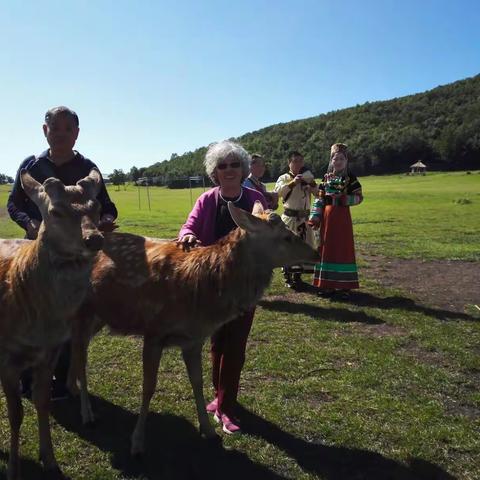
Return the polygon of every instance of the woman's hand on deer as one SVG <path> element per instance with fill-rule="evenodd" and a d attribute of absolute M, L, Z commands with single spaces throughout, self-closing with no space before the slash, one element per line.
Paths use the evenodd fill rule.
<path fill-rule="evenodd" d="M 178 241 L 177 242 L 177 246 L 181 246 L 184 251 L 189 251 L 193 248 L 202 244 L 201 243 L 194 234 L 189 234 L 184 236 Z"/>

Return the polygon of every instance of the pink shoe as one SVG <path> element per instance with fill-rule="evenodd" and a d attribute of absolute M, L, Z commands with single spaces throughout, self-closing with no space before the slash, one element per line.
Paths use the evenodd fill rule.
<path fill-rule="evenodd" d="M 216 411 L 218 407 L 218 399 L 216 396 L 206 407 L 207 414 L 208 413 L 214 414 Z"/>
<path fill-rule="evenodd" d="M 237 419 L 232 416 L 227 416 L 226 414 L 222 414 L 217 410 L 214 415 L 214 419 L 217 423 L 221 423 L 223 432 L 227 434 L 235 434 L 241 432 L 241 428 Z"/>

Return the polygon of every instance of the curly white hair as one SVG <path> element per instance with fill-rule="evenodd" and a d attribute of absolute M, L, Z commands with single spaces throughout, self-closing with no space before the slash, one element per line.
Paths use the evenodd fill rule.
<path fill-rule="evenodd" d="M 205 156 L 204 163 L 207 175 L 208 175 L 214 184 L 218 185 L 218 181 L 216 173 L 216 166 L 227 158 L 231 159 L 235 159 L 241 162 L 242 168 L 242 181 L 249 175 L 249 163 L 251 158 L 247 151 L 239 144 L 229 140 L 225 140 L 210 145 Z"/>

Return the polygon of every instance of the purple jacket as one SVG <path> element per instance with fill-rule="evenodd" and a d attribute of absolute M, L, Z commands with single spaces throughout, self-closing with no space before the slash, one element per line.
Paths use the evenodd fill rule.
<path fill-rule="evenodd" d="M 197 239 L 201 241 L 203 246 L 207 246 L 216 242 L 219 238 L 215 238 L 215 223 L 219 194 L 220 187 L 217 186 L 202 194 L 197 200 L 185 223 L 179 233 L 179 238 L 189 234 L 195 235 Z M 261 202 L 262 206 L 266 209 L 267 207 L 265 199 L 263 195 L 257 191 L 249 188 L 243 187 L 243 194 L 248 198 L 250 212 L 253 208 L 254 204 L 257 200 Z"/>

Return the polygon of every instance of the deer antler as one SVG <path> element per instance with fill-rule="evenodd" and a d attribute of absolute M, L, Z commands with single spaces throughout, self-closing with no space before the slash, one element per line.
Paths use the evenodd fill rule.
<path fill-rule="evenodd" d="M 77 185 L 81 187 L 90 198 L 96 198 L 100 190 L 101 182 L 101 177 L 100 172 L 96 169 L 92 169 L 87 177 L 77 181 Z"/>

